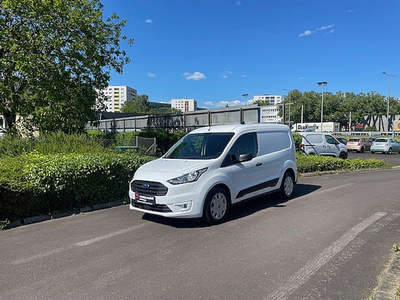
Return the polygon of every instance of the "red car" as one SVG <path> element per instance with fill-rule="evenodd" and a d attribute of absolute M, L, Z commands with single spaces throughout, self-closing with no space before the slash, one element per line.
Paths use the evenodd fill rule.
<path fill-rule="evenodd" d="M 351 150 L 363 153 L 370 150 L 372 143 L 371 141 L 364 138 L 352 138 L 350 139 L 349 139 L 346 145 L 346 147 L 349 151 Z"/>

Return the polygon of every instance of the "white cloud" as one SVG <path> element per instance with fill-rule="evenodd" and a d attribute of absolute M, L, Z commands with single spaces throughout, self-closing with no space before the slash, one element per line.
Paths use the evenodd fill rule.
<path fill-rule="evenodd" d="M 353 13 L 355 11 L 353 10 L 348 10 L 347 13 Z"/>
<path fill-rule="evenodd" d="M 236 3 L 237 6 L 241 6 L 242 4 L 240 0 L 237 0 Z"/>
<path fill-rule="evenodd" d="M 332 28 L 336 25 L 334 24 L 330 24 L 332 25 L 322 26 L 319 28 L 316 29 L 319 31 L 320 31 Z"/>
<path fill-rule="evenodd" d="M 200 72 L 195 72 L 191 74 L 192 73 L 186 72 L 181 75 L 187 79 L 185 80 L 201 80 L 206 78 L 204 74 Z"/>
<path fill-rule="evenodd" d="M 330 24 L 332 25 L 322 26 L 320 27 L 315 29 L 314 31 L 308 30 L 305 31 L 301 33 L 300 34 L 298 37 L 308 36 L 314 34 L 315 34 L 319 31 L 323 31 L 331 28 L 330 33 L 333 33 L 334 31 L 333 26 L 334 28 L 335 24 Z"/>
<path fill-rule="evenodd" d="M 148 71 L 147 76 L 153 78 L 157 76 L 153 73 L 149 72 Z"/>
<path fill-rule="evenodd" d="M 154 22 L 150 19 L 146 19 L 145 22 L 146 23 L 152 24 Z"/>
<path fill-rule="evenodd" d="M 298 77 L 297 80 L 304 80 L 304 78 L 302 77 Z"/>
<path fill-rule="evenodd" d="M 253 100 L 251 98 L 250 100 L 244 101 L 237 100 L 229 101 L 221 101 L 215 104 L 215 107 L 219 108 L 222 107 L 226 107 L 228 104 L 228 107 L 242 106 L 249 105 L 253 104 Z"/>
<path fill-rule="evenodd" d="M 233 75 L 233 72 L 229 71 L 224 71 L 223 75 L 222 76 L 223 78 L 227 78 L 232 75 Z"/>
<path fill-rule="evenodd" d="M 243 78 L 247 78 L 249 76 L 244 74 L 240 76 Z"/>
<path fill-rule="evenodd" d="M 214 103 L 209 101 L 204 103 L 206 106 L 214 106 Z"/>
<path fill-rule="evenodd" d="M 309 30 L 304 31 L 306 32 L 301 33 L 298 37 L 308 36 L 312 34 L 314 34 Z"/>

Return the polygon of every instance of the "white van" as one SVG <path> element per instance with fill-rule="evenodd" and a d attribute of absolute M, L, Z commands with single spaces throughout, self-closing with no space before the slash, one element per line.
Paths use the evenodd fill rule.
<path fill-rule="evenodd" d="M 302 138 L 301 149 L 303 153 L 308 154 L 324 156 L 330 156 L 339 157 L 343 159 L 346 159 L 348 155 L 348 150 L 345 145 L 336 140 L 330 133 L 306 132 L 301 132 Z"/>
<path fill-rule="evenodd" d="M 245 125 L 229 125 L 206 127 L 195 130 L 188 134 L 180 140 L 162 157 L 139 167 L 130 183 L 130 209 L 167 217 L 186 218 L 197 218 L 202 217 L 204 221 L 210 224 L 220 223 L 226 216 L 231 205 L 254 197 L 273 192 L 280 191 L 281 195 L 286 198 L 291 197 L 297 180 L 297 172 L 295 146 L 289 126 L 283 125 L 261 124 L 247 124 Z"/>

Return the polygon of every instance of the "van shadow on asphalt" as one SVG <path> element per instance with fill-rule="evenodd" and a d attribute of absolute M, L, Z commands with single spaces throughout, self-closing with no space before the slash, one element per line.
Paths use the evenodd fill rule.
<path fill-rule="evenodd" d="M 273 207 L 278 207 L 282 208 L 286 207 L 286 203 L 292 200 L 309 194 L 318 190 L 322 187 L 318 185 L 302 184 L 297 184 L 292 198 L 288 200 L 282 198 L 276 193 L 258 197 L 247 201 L 242 202 L 237 205 L 232 206 L 225 222 L 225 223 L 249 216 L 260 211 Z M 185 219 L 169 218 L 145 213 L 141 219 L 160 224 L 177 228 L 199 228 L 208 227 L 209 225 L 201 223 L 199 219 Z"/>

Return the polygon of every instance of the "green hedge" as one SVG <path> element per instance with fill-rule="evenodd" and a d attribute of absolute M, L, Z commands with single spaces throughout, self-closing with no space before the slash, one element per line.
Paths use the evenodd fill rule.
<path fill-rule="evenodd" d="M 85 154 L 66 154 L 46 155 L 30 154 L 17 157 L 0 157 L 0 220 L 10 219 L 10 220 L 37 215 L 68 211 L 86 206 L 126 199 L 128 195 L 128 183 L 138 167 L 155 158 L 147 156 L 139 156 L 133 152 L 126 152 L 122 154 L 105 153 Z"/>
<path fill-rule="evenodd" d="M 374 159 L 354 159 L 350 160 L 331 157 L 327 157 L 311 155 L 297 154 L 297 165 L 299 173 L 320 172 L 328 171 L 345 170 L 349 170 L 368 169 L 390 167 L 391 165 L 387 163 L 382 160 Z"/>

